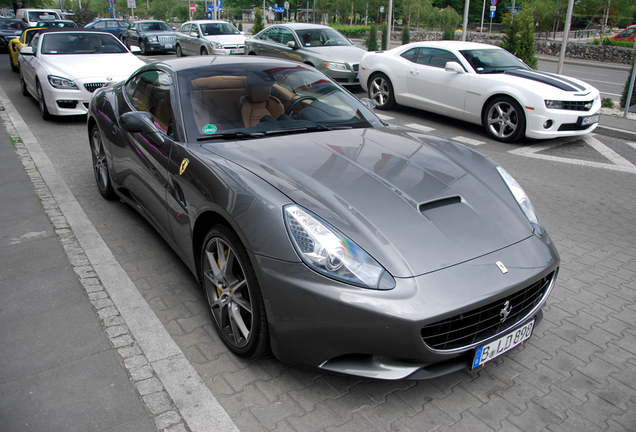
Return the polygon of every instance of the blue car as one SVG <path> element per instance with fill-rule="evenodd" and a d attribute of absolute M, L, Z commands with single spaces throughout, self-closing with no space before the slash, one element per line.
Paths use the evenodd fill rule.
<path fill-rule="evenodd" d="M 111 33 L 118 38 L 120 38 L 123 30 L 127 28 L 130 23 L 127 21 L 122 19 L 106 18 L 98 19 L 90 23 L 85 25 L 85 28 L 92 28 Z"/>

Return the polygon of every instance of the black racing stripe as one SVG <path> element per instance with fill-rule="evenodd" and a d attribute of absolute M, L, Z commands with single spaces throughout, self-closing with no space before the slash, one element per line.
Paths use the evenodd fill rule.
<path fill-rule="evenodd" d="M 526 70 L 518 69 L 512 69 L 510 70 L 505 70 L 504 73 L 515 76 L 532 80 L 556 87 L 562 90 L 570 92 L 575 92 L 580 91 L 576 88 L 560 80 L 535 71 Z"/>
<path fill-rule="evenodd" d="M 536 73 L 538 73 L 556 78 L 557 79 L 567 83 L 573 86 L 582 91 L 584 91 L 585 87 L 573 81 L 569 78 L 564 76 L 550 73 L 546 72 L 542 72 L 536 71 Z"/>

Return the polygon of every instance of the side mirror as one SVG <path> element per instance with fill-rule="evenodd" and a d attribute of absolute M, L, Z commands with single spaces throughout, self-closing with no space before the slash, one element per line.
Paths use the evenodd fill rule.
<path fill-rule="evenodd" d="M 293 49 L 297 48 L 297 45 L 295 41 L 288 41 L 287 44 L 287 46 Z"/>
<path fill-rule="evenodd" d="M 447 62 L 445 66 L 445 71 L 450 72 L 454 72 L 460 74 L 464 74 L 465 72 L 462 66 L 458 63 L 453 61 L 454 62 Z"/>
<path fill-rule="evenodd" d="M 20 50 L 20 54 L 27 56 L 31 56 L 35 55 L 34 48 L 30 46 L 25 46 Z"/>
<path fill-rule="evenodd" d="M 141 51 L 141 50 L 138 46 L 134 45 L 131 45 L 130 48 L 130 52 L 134 54 L 142 52 Z"/>
<path fill-rule="evenodd" d="M 190 35 L 192 37 L 197 37 L 198 39 L 199 35 L 198 32 L 191 32 Z"/>
<path fill-rule="evenodd" d="M 153 117 L 150 113 L 143 111 L 132 111 L 122 114 L 120 117 L 119 122 L 121 126 L 126 132 L 133 133 L 141 133 L 147 135 L 155 143 L 160 146 L 164 143 L 164 140 L 159 129 L 155 126 Z"/>

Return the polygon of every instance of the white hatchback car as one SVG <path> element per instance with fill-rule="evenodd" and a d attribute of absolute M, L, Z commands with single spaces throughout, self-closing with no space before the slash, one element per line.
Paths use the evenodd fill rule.
<path fill-rule="evenodd" d="M 177 57 L 188 55 L 243 55 L 246 36 L 231 24 L 225 21 L 213 20 L 197 20 L 184 23 L 180 28 L 177 34 L 176 49 L 176 53 Z"/>
<path fill-rule="evenodd" d="M 360 63 L 360 83 L 378 109 L 389 109 L 396 103 L 483 125 L 493 139 L 504 142 L 513 142 L 524 137 L 540 139 L 582 135 L 591 132 L 597 127 L 600 117 L 601 99 L 597 88 L 577 79 L 533 70 L 504 49 L 491 45 L 468 42 L 440 41 L 411 43 L 385 52 L 368 52 Z"/>
<path fill-rule="evenodd" d="M 29 45 L 21 49 L 18 60 L 20 67 L 20 81 L 22 92 L 25 96 L 31 95 L 38 101 L 42 117 L 48 120 L 51 116 L 86 115 L 93 91 L 110 83 L 125 79 L 145 63 L 134 55 L 115 37 L 109 33 L 83 29 L 58 29 L 61 31 L 49 30 L 36 34 Z"/>

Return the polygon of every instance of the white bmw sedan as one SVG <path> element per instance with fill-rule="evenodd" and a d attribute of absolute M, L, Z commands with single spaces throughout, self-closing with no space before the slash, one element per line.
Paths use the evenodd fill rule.
<path fill-rule="evenodd" d="M 491 45 L 467 42 L 439 41 L 411 43 L 385 52 L 368 52 L 363 58 L 360 65 L 360 82 L 378 109 L 389 109 L 396 103 L 483 125 L 493 139 L 504 142 L 513 142 L 523 138 L 543 139 L 587 134 L 597 127 L 600 117 L 601 99 L 597 88 L 577 79 L 533 70 L 504 49 Z"/>
<path fill-rule="evenodd" d="M 32 95 L 38 102 L 42 117 L 47 120 L 52 116 L 83 115 L 87 113 L 92 94 L 95 90 L 106 85 L 126 78 L 145 63 L 134 55 L 115 37 L 110 33 L 81 29 L 44 30 L 34 36 L 29 46 L 22 48 L 18 60 L 20 67 L 20 83 L 24 96 Z"/>

